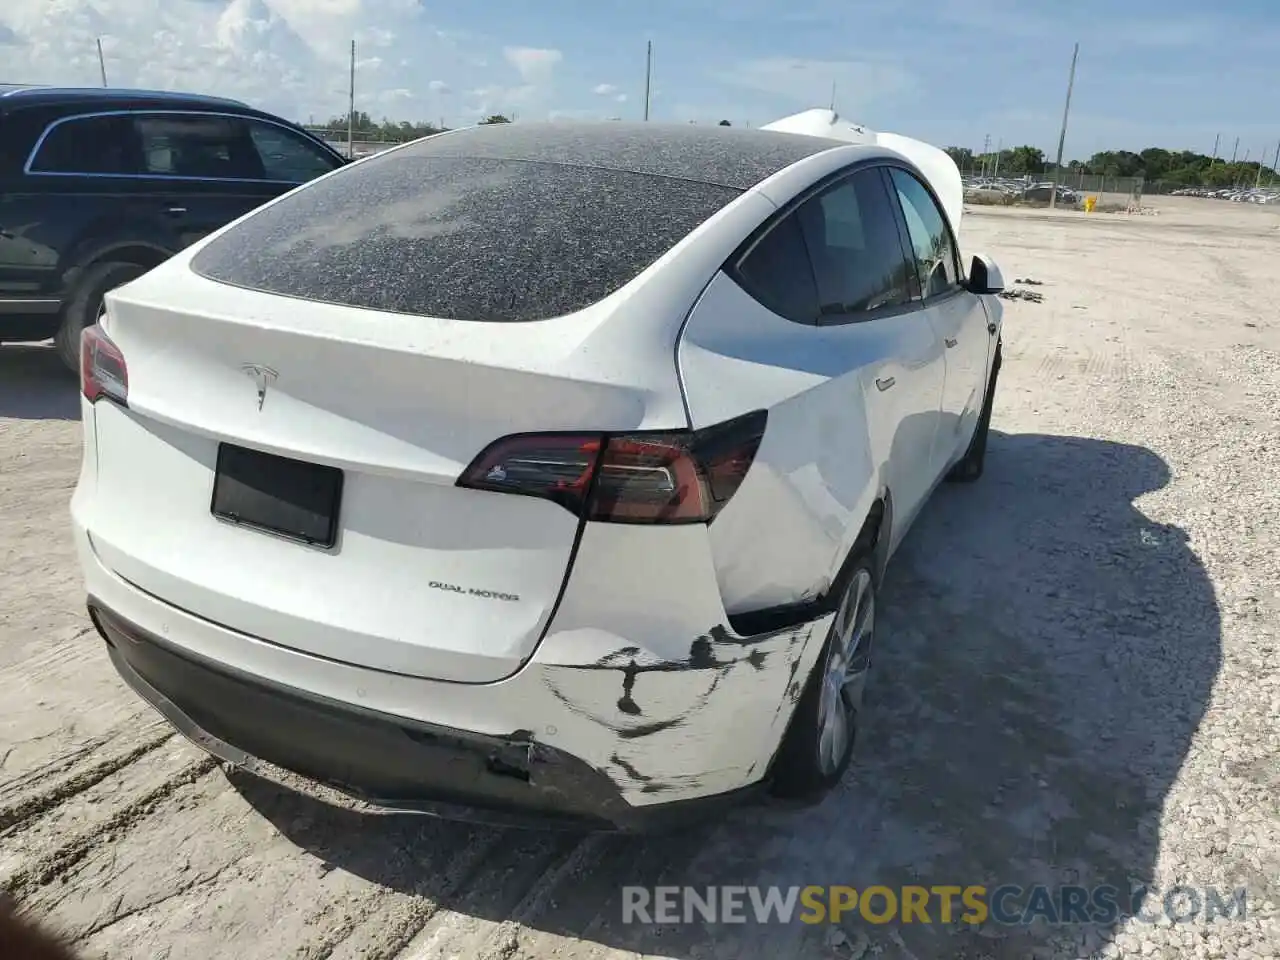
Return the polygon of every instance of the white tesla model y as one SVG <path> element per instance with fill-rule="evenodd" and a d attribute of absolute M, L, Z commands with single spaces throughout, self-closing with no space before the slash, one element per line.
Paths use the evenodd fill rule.
<path fill-rule="evenodd" d="M 962 265 L 947 207 L 921 170 L 893 149 L 782 132 L 613 123 L 484 126 L 433 136 L 343 168 L 258 209 L 112 294 L 82 343 L 84 459 L 72 510 L 92 618 L 124 680 L 203 749 L 266 776 L 323 783 L 378 806 L 477 818 L 639 830 L 762 787 L 813 798 L 840 779 L 850 760 L 874 633 L 877 589 L 889 557 L 940 478 L 975 479 L 981 474 L 1000 355 L 1000 273 L 984 256 Z"/>

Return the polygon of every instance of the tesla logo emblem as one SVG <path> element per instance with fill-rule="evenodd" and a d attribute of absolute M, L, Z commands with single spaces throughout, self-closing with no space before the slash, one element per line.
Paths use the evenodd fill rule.
<path fill-rule="evenodd" d="M 255 381 L 257 387 L 258 409 L 262 410 L 265 399 L 267 389 L 278 377 L 278 372 L 267 366 L 249 363 L 241 365 L 241 370 Z"/>

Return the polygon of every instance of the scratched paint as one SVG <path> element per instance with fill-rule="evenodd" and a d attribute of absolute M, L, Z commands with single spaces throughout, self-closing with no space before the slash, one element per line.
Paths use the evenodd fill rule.
<path fill-rule="evenodd" d="M 619 646 L 588 662 L 539 666 L 544 689 L 567 716 L 556 723 L 556 735 L 539 739 L 579 755 L 607 775 L 630 803 L 638 805 L 705 795 L 746 786 L 762 777 L 798 699 L 799 677 L 806 675 L 826 634 L 827 616 L 816 621 L 748 637 L 737 636 L 725 625 L 716 625 L 691 640 L 683 657 L 666 660 L 636 645 Z M 709 764 L 709 759 L 724 757 L 729 763 Z"/>

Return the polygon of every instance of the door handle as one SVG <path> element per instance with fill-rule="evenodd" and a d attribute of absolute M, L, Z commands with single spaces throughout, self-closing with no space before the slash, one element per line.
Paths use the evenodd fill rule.
<path fill-rule="evenodd" d="M 989 322 L 987 326 L 988 332 L 993 335 L 997 332 L 997 327 L 995 322 Z"/>
<path fill-rule="evenodd" d="M 891 377 L 881 379 L 877 377 L 876 384 L 877 388 L 882 392 L 886 391 L 894 386 L 896 382 L 895 378 Z"/>
<path fill-rule="evenodd" d="M 958 341 L 955 339 L 949 338 L 944 340 L 945 345 L 948 349 L 953 348 L 957 345 Z"/>

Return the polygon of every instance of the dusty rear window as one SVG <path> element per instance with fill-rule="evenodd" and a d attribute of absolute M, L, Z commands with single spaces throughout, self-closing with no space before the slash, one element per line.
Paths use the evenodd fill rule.
<path fill-rule="evenodd" d="M 399 150 L 318 181 L 253 216 L 208 245 L 193 259 L 192 268 L 210 280 L 307 300 L 410 314 L 473 321 L 530 321 L 566 314 L 593 304 L 629 282 L 687 234 L 740 194 L 733 188 L 652 175 L 521 160 L 426 157 Z"/>

